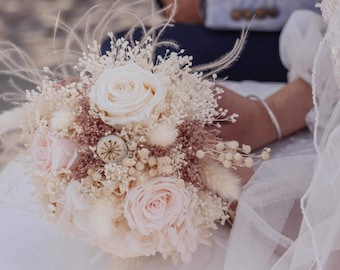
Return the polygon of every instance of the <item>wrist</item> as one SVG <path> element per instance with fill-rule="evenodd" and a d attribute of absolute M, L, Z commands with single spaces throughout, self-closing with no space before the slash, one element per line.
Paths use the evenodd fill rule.
<path fill-rule="evenodd" d="M 277 128 L 274 123 L 267 109 L 260 100 L 250 100 L 253 102 L 254 106 L 252 117 L 249 123 L 252 127 L 250 131 L 254 136 L 253 143 L 254 148 L 262 146 L 270 142 L 277 140 L 279 136 Z M 271 108 L 271 104 L 267 104 L 269 108 Z"/>
<path fill-rule="evenodd" d="M 249 95 L 248 98 L 253 100 L 258 101 L 263 108 L 270 119 L 272 124 L 275 128 L 277 136 L 277 140 L 280 140 L 282 137 L 282 133 L 280 125 L 276 116 L 272 109 L 273 105 L 272 103 L 259 97 L 255 95 Z"/>
<path fill-rule="evenodd" d="M 227 108 L 230 114 L 236 112 L 239 116 L 235 123 L 226 122 L 222 124 L 220 136 L 225 140 L 237 140 L 241 144 L 249 144 L 253 149 L 267 144 L 277 139 L 277 132 L 266 109 L 263 106 L 258 100 L 254 100 L 240 95 L 235 92 L 225 88 L 224 93 L 219 101 L 219 106 L 223 108 Z"/>

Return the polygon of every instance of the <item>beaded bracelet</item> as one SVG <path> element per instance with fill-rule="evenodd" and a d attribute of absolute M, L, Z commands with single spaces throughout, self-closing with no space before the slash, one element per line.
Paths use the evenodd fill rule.
<path fill-rule="evenodd" d="M 282 137 L 282 132 L 279 124 L 277 119 L 275 115 L 271 109 L 266 102 L 266 101 L 259 97 L 255 95 L 248 95 L 250 96 L 246 96 L 250 99 L 259 101 L 263 106 L 266 110 L 272 122 L 276 129 L 277 134 L 277 138 L 279 141 Z"/>

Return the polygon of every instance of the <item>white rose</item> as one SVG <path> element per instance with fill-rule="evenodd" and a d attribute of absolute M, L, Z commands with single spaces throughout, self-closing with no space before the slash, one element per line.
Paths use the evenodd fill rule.
<path fill-rule="evenodd" d="M 101 75 L 91 90 L 89 97 L 92 102 L 95 103 L 100 111 L 100 116 L 103 121 L 111 126 L 124 125 L 134 122 L 140 122 L 146 120 L 153 113 L 157 113 L 159 109 L 164 102 L 166 97 L 167 91 L 155 75 L 149 71 L 143 69 L 133 63 L 123 66 L 105 70 Z"/>

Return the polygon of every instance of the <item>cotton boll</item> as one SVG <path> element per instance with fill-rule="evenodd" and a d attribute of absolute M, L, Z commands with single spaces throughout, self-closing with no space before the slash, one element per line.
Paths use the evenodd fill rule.
<path fill-rule="evenodd" d="M 89 209 L 89 214 L 87 222 L 88 222 L 88 230 L 93 237 L 100 239 L 104 239 L 110 236 L 114 229 L 113 222 L 117 217 L 114 209 L 116 205 L 112 204 L 109 199 L 99 199 L 94 206 Z"/>
<path fill-rule="evenodd" d="M 228 200 L 234 200 L 238 199 L 240 193 L 241 185 L 241 179 L 228 169 L 218 162 L 212 161 L 206 161 L 202 165 L 203 177 L 204 185 L 210 190 L 218 195 L 222 198 Z"/>
<path fill-rule="evenodd" d="M 89 238 L 88 240 L 97 242 L 107 238 L 111 237 L 115 229 L 114 221 L 120 216 L 120 209 L 118 199 L 116 202 L 106 198 L 102 198 L 97 200 L 95 204 L 90 206 L 86 209 L 82 211 L 73 211 L 73 215 L 74 223 L 77 229 L 88 234 Z"/>
<path fill-rule="evenodd" d="M 68 211 L 81 210 L 86 210 L 89 208 L 89 204 L 85 196 L 82 195 L 81 189 L 82 187 L 80 182 L 78 181 L 73 180 L 69 182 L 69 183 L 65 193 L 65 209 L 70 210 Z"/>
<path fill-rule="evenodd" d="M 51 126 L 53 130 L 58 131 L 64 131 L 68 129 L 72 124 L 74 121 L 74 116 L 70 110 L 65 110 L 56 111 L 53 115 L 51 119 Z"/>
<path fill-rule="evenodd" d="M 169 146 L 174 143 L 178 135 L 177 128 L 170 124 L 162 124 L 157 126 L 157 127 L 153 129 L 148 131 L 147 138 L 147 142 L 152 145 L 158 146 L 165 147 Z"/>
<path fill-rule="evenodd" d="M 109 237 L 112 232 L 113 228 L 112 223 L 112 218 L 111 213 L 108 213 L 108 205 L 104 203 L 100 203 L 96 205 L 95 209 L 93 209 L 92 215 L 91 222 L 94 227 L 94 233 L 99 237 L 97 238 L 103 239 L 107 237 Z"/>

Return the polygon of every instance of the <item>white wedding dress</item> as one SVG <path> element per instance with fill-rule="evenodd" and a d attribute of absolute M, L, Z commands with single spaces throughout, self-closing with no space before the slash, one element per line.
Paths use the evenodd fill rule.
<path fill-rule="evenodd" d="M 195 254 L 190 264 L 174 266 L 170 260 L 164 261 L 160 256 L 132 262 L 127 269 L 195 269 L 256 270 L 279 269 L 286 270 L 339 269 L 340 265 L 340 107 L 339 99 L 340 73 L 340 6 L 334 1 L 324 1 L 322 10 L 328 25 L 328 30 L 321 17 L 309 11 L 296 12 L 288 22 L 283 32 L 280 46 L 283 61 L 290 71 L 289 78 L 301 77 L 313 84 L 315 100 L 315 111 L 310 113 L 307 118 L 308 123 L 312 123 L 315 115 L 314 141 L 308 132 L 301 132 L 273 145 L 273 156 L 271 160 L 262 163 L 251 180 L 246 186 L 240 199 L 236 219 L 232 229 L 226 226 L 215 231 L 212 246 L 201 246 Z M 123 263 L 82 242 L 54 229 L 40 216 L 38 207 L 30 196 L 31 188 L 18 163 L 12 161 L 1 174 L 0 205 L 0 269 L 17 270 L 90 270 L 95 269 L 106 270 L 121 269 Z M 279 84 L 264 84 L 253 82 L 234 83 L 227 82 L 228 86 L 238 88 L 246 94 L 250 86 L 256 94 L 264 96 L 280 87 Z"/>
<path fill-rule="evenodd" d="M 340 77 L 339 61 L 340 39 L 340 6 L 334 1 L 323 1 L 322 6 L 323 15 L 328 23 L 328 28 L 324 40 L 322 38 L 325 27 L 319 17 L 309 12 L 296 12 L 287 24 L 281 36 L 281 53 L 285 64 L 290 68 L 290 78 L 299 76 L 307 80 L 312 80 L 316 107 L 315 111 L 316 119 L 314 134 L 314 140 L 317 154 L 313 155 L 293 157 L 278 159 L 263 163 L 245 189 L 239 203 L 237 217 L 230 235 L 228 243 L 224 269 L 301 269 L 305 270 L 320 269 L 340 269 L 340 154 L 340 105 L 339 101 L 340 93 L 339 87 Z M 312 54 L 316 55 L 314 65 L 311 61 Z M 320 40 L 322 45 L 316 47 Z"/>

